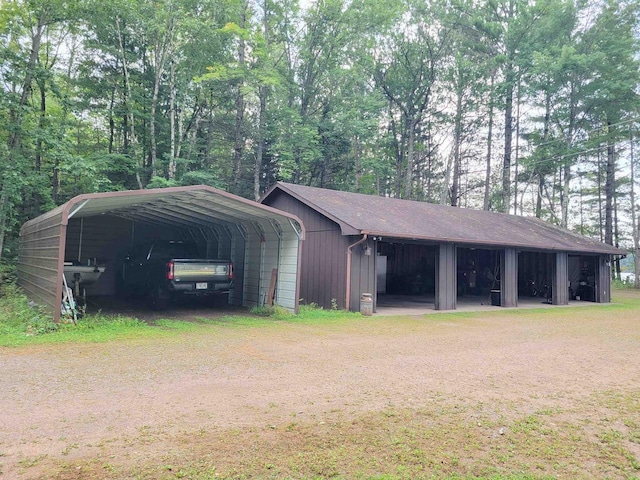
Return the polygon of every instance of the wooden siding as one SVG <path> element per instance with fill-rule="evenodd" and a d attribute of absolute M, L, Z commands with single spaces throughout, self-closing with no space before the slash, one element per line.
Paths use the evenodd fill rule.
<path fill-rule="evenodd" d="M 370 293 L 374 299 L 376 296 L 376 269 L 375 260 L 376 262 L 375 243 L 369 239 L 367 241 L 353 248 L 351 258 L 351 278 L 350 311 L 360 311 L 360 300 L 363 293 Z M 350 237 L 350 245 L 363 238 L 357 236 Z M 369 248 L 369 255 L 365 255 L 365 248 Z"/>
<path fill-rule="evenodd" d="M 347 250 L 349 243 L 349 238 L 342 235 L 338 225 L 304 204 L 283 192 L 279 191 L 269 197 L 266 204 L 297 216 L 303 223 L 305 227 L 305 238 L 302 242 L 301 252 L 300 297 L 302 302 L 307 304 L 314 303 L 325 308 L 331 308 L 332 298 L 336 301 L 338 308 L 346 308 L 346 272 Z"/>
<path fill-rule="evenodd" d="M 552 303 L 555 305 L 568 305 L 569 301 L 569 283 L 568 260 L 568 256 L 567 252 L 558 252 L 554 254 L 555 258 L 552 280 Z"/>
<path fill-rule="evenodd" d="M 501 306 L 506 307 L 516 307 L 518 304 L 518 252 L 514 249 L 508 248 L 500 251 L 500 268 L 501 290 Z"/>
<path fill-rule="evenodd" d="M 611 263 L 609 255 L 601 255 L 597 257 L 596 264 L 596 283 L 595 290 L 597 303 L 610 303 L 611 299 Z"/>
<path fill-rule="evenodd" d="M 436 257 L 436 283 L 435 310 L 451 310 L 456 309 L 457 303 L 457 257 L 456 246 L 452 244 L 440 244 L 438 253 Z"/>

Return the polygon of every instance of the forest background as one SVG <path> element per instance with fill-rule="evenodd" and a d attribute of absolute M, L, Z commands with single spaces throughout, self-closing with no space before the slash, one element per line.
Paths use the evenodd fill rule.
<path fill-rule="evenodd" d="M 639 252 L 637 131 L 640 121 L 639 0 L 320 0 L 302 3 L 290 0 L 2 0 L 0 9 L 0 254 L 4 263 L 16 262 L 20 224 L 82 193 L 205 183 L 254 200 L 277 180 L 309 185 L 537 217 L 631 251 Z"/>

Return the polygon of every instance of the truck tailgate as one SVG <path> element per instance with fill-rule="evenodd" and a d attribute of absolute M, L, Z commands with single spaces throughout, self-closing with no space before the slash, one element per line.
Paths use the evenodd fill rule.
<path fill-rule="evenodd" d="M 174 260 L 174 281 L 179 282 L 210 281 L 222 281 L 229 280 L 230 270 L 230 265 L 227 263 L 216 263 L 194 262 Z"/>

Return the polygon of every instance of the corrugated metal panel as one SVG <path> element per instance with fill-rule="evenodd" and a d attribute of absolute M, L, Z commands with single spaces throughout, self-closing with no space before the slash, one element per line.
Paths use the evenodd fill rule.
<path fill-rule="evenodd" d="M 62 274 L 59 269 L 61 244 L 64 248 L 64 230 L 61 224 L 62 211 L 58 210 L 55 214 L 50 214 L 43 218 L 41 222 L 33 223 L 22 229 L 20 233 L 19 258 L 17 269 L 18 273 L 18 283 L 28 297 L 55 313 L 60 307 L 60 301 L 58 293 L 58 284 L 61 279 Z"/>
<path fill-rule="evenodd" d="M 283 231 L 282 235 L 280 253 L 280 259 L 278 269 L 278 279 L 276 295 L 276 300 L 279 305 L 289 309 L 295 309 L 297 304 L 298 296 L 298 286 L 297 282 L 299 261 L 298 250 L 299 241 L 298 236 L 294 231 Z"/>
<path fill-rule="evenodd" d="M 567 252 L 557 252 L 555 255 L 555 259 L 553 271 L 552 292 L 552 303 L 555 305 L 568 305 L 569 301 L 569 285 L 568 262 L 568 256 Z"/>
<path fill-rule="evenodd" d="M 262 253 L 262 265 L 260 285 L 260 305 L 265 305 L 267 302 L 268 294 L 271 282 L 272 270 L 278 268 L 280 244 L 280 240 L 276 233 L 265 229 L 264 234 L 264 239 Z"/>
<path fill-rule="evenodd" d="M 505 249 L 500 251 L 500 267 L 501 289 L 501 306 L 506 307 L 516 307 L 518 304 L 518 252 L 514 249 Z"/>
<path fill-rule="evenodd" d="M 251 308 L 260 305 L 260 285 L 262 270 L 262 243 L 259 235 L 255 231 L 247 230 L 247 236 L 245 253 L 244 272 L 243 306 Z"/>
<path fill-rule="evenodd" d="M 244 283 L 245 261 L 245 253 L 246 247 L 244 238 L 239 226 L 235 226 L 234 228 L 226 228 L 227 233 L 231 238 L 231 254 L 230 259 L 233 263 L 234 267 L 234 286 L 229 295 L 229 303 L 235 305 L 243 305 L 244 293 L 243 289 Z"/>
<path fill-rule="evenodd" d="M 436 285 L 435 310 L 452 310 L 456 308 L 457 304 L 457 259 L 456 246 L 452 244 L 440 244 L 438 253 L 436 257 Z"/>
<path fill-rule="evenodd" d="M 302 242 L 301 251 L 300 280 L 300 290 L 299 295 L 305 304 L 314 303 L 325 308 L 331 308 L 332 298 L 336 301 L 339 308 L 345 308 L 346 278 L 346 253 L 349 243 L 349 239 L 343 236 L 339 226 L 333 222 L 294 198 L 281 192 L 277 192 L 268 198 L 267 204 L 280 210 L 291 213 L 301 220 L 305 226 L 305 238 Z"/>

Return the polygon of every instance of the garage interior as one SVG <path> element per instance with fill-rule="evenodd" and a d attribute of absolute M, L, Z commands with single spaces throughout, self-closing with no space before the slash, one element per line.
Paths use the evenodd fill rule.
<path fill-rule="evenodd" d="M 115 298 L 119 273 L 125 258 L 135 246 L 147 241 L 182 241 L 196 244 L 202 258 L 230 260 L 233 264 L 234 285 L 223 303 L 248 308 L 267 304 L 269 294 L 275 303 L 291 311 L 297 311 L 299 286 L 299 252 L 304 233 L 303 227 L 296 217 L 207 186 L 195 186 L 82 195 L 51 211 L 26 223 L 21 229 L 20 258 L 18 269 L 19 282 L 29 297 L 53 310 L 55 320 L 59 319 L 63 285 L 68 274 L 63 276 L 62 271 L 80 271 L 89 278 L 94 272 L 99 277 L 94 282 L 83 281 L 79 284 L 86 290 L 87 304 L 94 309 L 120 304 Z"/>
<path fill-rule="evenodd" d="M 567 301 L 581 301 L 596 302 L 598 287 L 598 255 L 574 255 L 558 254 L 560 261 L 566 257 L 566 263 L 556 267 L 557 253 L 537 251 L 517 251 L 510 249 L 457 246 L 455 250 L 456 265 L 455 288 L 456 293 L 455 304 L 457 309 L 508 306 L 523 306 L 530 307 L 565 303 L 561 297 L 554 297 L 553 287 L 554 281 L 563 283 L 563 276 L 555 277 L 556 268 L 566 268 L 567 282 Z M 391 309 L 398 308 L 422 310 L 435 310 L 437 278 L 436 274 L 439 252 L 438 245 L 421 242 L 401 241 L 377 242 L 376 270 L 377 274 L 377 309 L 388 314 Z M 504 305 L 501 277 L 505 275 L 504 264 L 509 255 L 513 259 L 517 259 L 517 286 L 513 280 L 506 285 L 513 291 L 511 304 Z"/>
<path fill-rule="evenodd" d="M 436 245 L 417 241 L 408 241 L 403 239 L 394 241 L 376 241 L 376 309 L 394 308 L 398 306 L 422 309 L 435 309 L 436 273 L 436 266 L 438 249 Z"/>

